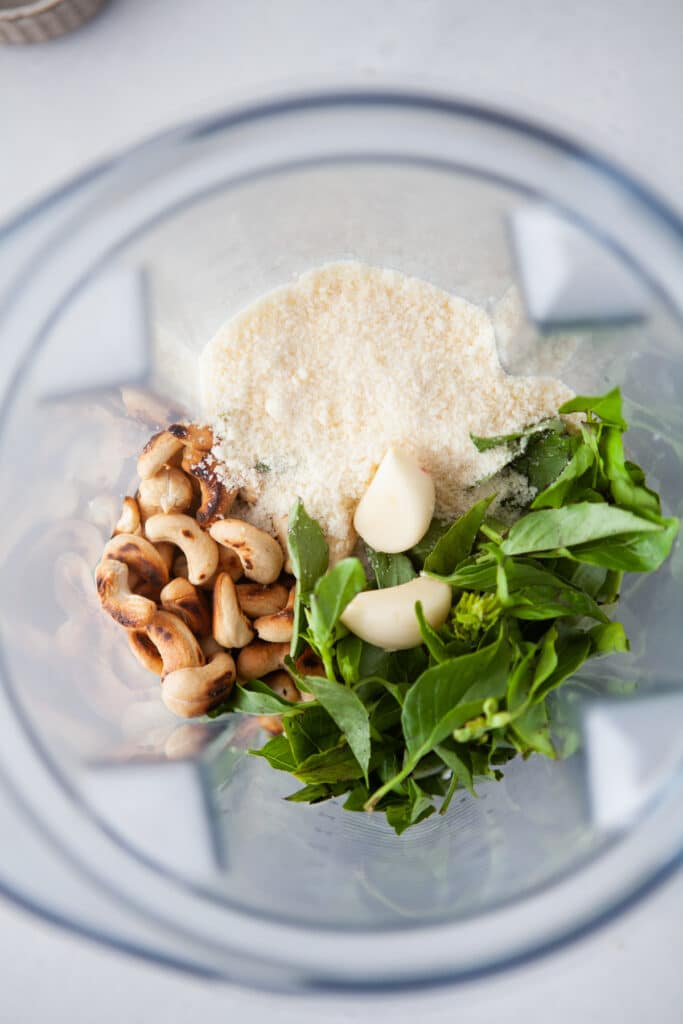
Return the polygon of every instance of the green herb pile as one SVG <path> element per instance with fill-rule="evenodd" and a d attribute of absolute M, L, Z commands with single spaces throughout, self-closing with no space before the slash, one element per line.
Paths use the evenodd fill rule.
<path fill-rule="evenodd" d="M 471 439 L 480 451 L 505 445 L 511 455 L 507 470 L 523 474 L 537 495 L 509 526 L 487 514 L 493 497 L 486 497 L 453 523 L 434 522 L 418 546 L 406 554 L 388 555 L 366 551 L 374 578 L 368 581 L 362 561 L 347 557 L 328 572 L 328 551 L 321 529 L 298 501 L 289 518 L 289 549 L 297 581 L 296 618 L 289 670 L 299 689 L 313 694 L 315 701 L 291 705 L 259 682 L 236 688 L 229 703 L 214 711 L 283 715 L 284 732 L 253 752 L 304 784 L 288 800 L 315 803 L 343 795 L 346 810 L 381 810 L 397 833 L 448 807 L 458 787 L 473 792 L 476 779 L 502 777 L 502 767 L 517 754 L 555 756 L 548 697 L 588 659 L 629 649 L 623 626 L 607 616 L 619 595 L 623 572 L 654 572 L 667 558 L 678 530 L 678 520 L 661 516 L 659 496 L 647 487 L 644 472 L 624 455 L 621 396 L 617 389 L 601 397 L 578 397 L 563 405 L 559 413 L 583 413 L 580 429 L 569 431 L 562 419 L 543 422 L 517 435 Z M 360 590 L 403 584 L 422 571 L 451 584 L 453 596 L 449 620 L 439 629 L 430 628 L 416 604 L 423 644 L 408 651 L 387 652 L 363 642 L 339 623 L 344 608 Z M 294 660 L 308 646 L 323 661 L 325 677 L 300 675 Z"/>

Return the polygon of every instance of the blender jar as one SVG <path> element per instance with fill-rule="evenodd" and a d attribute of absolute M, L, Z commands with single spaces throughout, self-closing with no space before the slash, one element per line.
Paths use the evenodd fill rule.
<path fill-rule="evenodd" d="M 90 576 L 126 495 L 135 487 L 135 456 L 153 430 L 193 410 L 196 355 L 224 320 L 264 292 L 321 263 L 350 258 L 412 274 L 489 309 L 503 364 L 514 373 L 551 373 L 585 394 L 621 385 L 629 424 L 628 444 L 673 515 L 683 509 L 683 231 L 673 215 L 613 169 L 567 141 L 488 111 L 434 97 L 383 93 L 304 95 L 233 112 L 168 133 L 83 176 L 0 231 L 0 319 L 5 363 L 0 428 L 0 490 L 2 501 L 0 620 L 0 818 L 6 838 L 0 868 L 3 890 L 42 913 L 110 943 L 181 966 L 255 985 L 285 988 L 398 986 L 449 981 L 516 963 L 596 926 L 679 863 L 683 846 L 682 550 L 651 578 L 628 577 L 618 610 L 634 649 L 582 670 L 560 693 L 561 760 L 512 761 L 502 783 L 481 783 L 478 800 L 463 792 L 449 810 L 396 837 L 379 816 L 351 815 L 334 802 L 312 807 L 283 801 L 293 782 L 244 752 L 254 737 L 239 716 L 182 723 L 164 711 L 155 681 L 131 658 L 119 628 L 98 610 Z"/>

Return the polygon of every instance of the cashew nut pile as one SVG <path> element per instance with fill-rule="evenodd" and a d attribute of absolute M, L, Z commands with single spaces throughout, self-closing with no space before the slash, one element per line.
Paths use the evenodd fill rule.
<path fill-rule="evenodd" d="M 287 700 L 305 700 L 283 668 L 290 646 L 294 617 L 294 580 L 285 573 L 285 554 L 278 540 L 266 532 L 229 515 L 238 492 L 222 483 L 212 453 L 213 438 L 210 428 L 178 422 L 151 437 L 136 463 L 140 481 L 137 493 L 124 499 L 120 516 L 94 575 L 101 605 L 126 631 L 130 650 L 144 667 L 160 677 L 163 703 L 176 715 L 187 718 L 203 715 L 228 698 L 236 679 L 246 682 L 259 678 Z M 280 719 L 269 716 L 260 723 L 272 732 L 281 731 Z M 306 664 L 309 675 L 320 670 L 318 664 Z"/>

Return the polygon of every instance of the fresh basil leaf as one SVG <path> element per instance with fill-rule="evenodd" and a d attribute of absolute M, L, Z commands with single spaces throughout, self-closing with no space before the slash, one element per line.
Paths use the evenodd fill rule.
<path fill-rule="evenodd" d="M 443 762 L 453 773 L 453 777 L 475 797 L 477 795 L 474 789 L 471 758 L 468 748 L 464 745 L 459 745 L 449 738 L 434 748 L 436 752 Z M 440 810 L 445 814 L 448 804 Z"/>
<path fill-rule="evenodd" d="M 546 433 L 531 437 L 522 453 L 510 463 L 510 469 L 526 477 L 531 487 L 540 492 L 546 489 L 560 474 L 572 455 L 575 442 L 570 434 Z"/>
<path fill-rule="evenodd" d="M 396 586 L 409 582 L 415 578 L 417 574 L 410 559 L 405 554 L 389 554 L 378 552 L 366 545 L 366 550 L 369 562 L 376 579 L 379 588 L 384 588 Z"/>
<path fill-rule="evenodd" d="M 311 755 L 292 769 L 294 775 L 302 782 L 309 784 L 331 784 L 359 779 L 363 776 L 363 771 L 354 755 L 347 745 L 334 747 Z"/>
<path fill-rule="evenodd" d="M 607 427 L 603 430 L 600 444 L 606 476 L 610 482 L 610 490 L 616 504 L 640 515 L 652 515 L 659 516 L 661 511 L 659 497 L 644 485 L 644 474 L 631 463 L 631 470 L 627 467 L 624 453 L 622 431 L 615 427 Z"/>
<path fill-rule="evenodd" d="M 679 529 L 679 520 L 674 517 L 660 519 L 659 532 L 632 533 L 618 536 L 605 540 L 582 544 L 571 549 L 571 557 L 579 561 L 598 565 L 614 571 L 651 572 L 659 568 L 668 557 Z"/>
<path fill-rule="evenodd" d="M 294 802 L 315 804 L 330 799 L 334 794 L 331 787 L 325 784 L 306 785 L 284 798 L 289 802 Z"/>
<path fill-rule="evenodd" d="M 603 567 L 598 567 L 585 563 L 579 563 L 580 568 L 585 569 L 592 569 L 604 572 L 604 578 L 601 586 L 595 596 L 597 601 L 604 604 L 610 604 L 614 602 L 618 599 L 623 578 L 623 571 L 611 570 L 604 570 Z"/>
<path fill-rule="evenodd" d="M 413 562 L 419 569 L 423 568 L 425 560 L 432 551 L 439 539 L 446 533 L 449 528 L 449 522 L 433 519 L 426 533 L 420 541 L 408 552 L 409 556 Z"/>
<path fill-rule="evenodd" d="M 461 517 L 451 524 L 447 531 L 437 542 L 433 549 L 424 561 L 424 571 L 446 576 L 454 571 L 458 565 L 470 555 L 471 551 L 487 510 L 493 499 L 493 494 L 478 502 Z"/>
<path fill-rule="evenodd" d="M 402 710 L 402 726 L 410 761 L 415 763 L 449 735 L 463 720 L 462 715 L 467 703 L 478 700 L 482 692 L 487 696 L 498 694 L 500 685 L 505 683 L 510 657 L 508 642 L 501 636 L 496 642 L 478 651 L 443 663 L 425 671 L 409 690 Z"/>
<path fill-rule="evenodd" d="M 308 515 L 302 502 L 299 498 L 290 511 L 287 537 L 289 554 L 295 576 L 304 595 L 311 591 L 320 577 L 327 571 L 329 560 L 329 550 L 322 531 L 317 521 Z"/>
<path fill-rule="evenodd" d="M 504 435 L 484 437 L 470 434 L 470 438 L 479 452 L 484 452 L 505 445 L 509 445 L 536 434 L 553 432 L 558 433 L 563 432 L 565 428 L 562 420 L 556 418 L 535 423 L 521 431 Z"/>
<path fill-rule="evenodd" d="M 393 827 L 396 833 L 400 835 L 409 827 L 423 820 L 435 812 L 436 808 L 431 797 L 426 794 L 413 779 L 408 779 L 407 796 L 402 802 L 393 804 L 387 807 L 385 811 L 388 823 Z"/>
<path fill-rule="evenodd" d="M 529 513 L 516 522 L 502 545 L 503 552 L 508 555 L 523 554 L 569 548 L 598 540 L 629 534 L 661 533 L 664 526 L 614 506 L 583 502 L 557 509 L 545 509 Z"/>
<path fill-rule="evenodd" d="M 530 689 L 530 696 L 542 686 L 552 675 L 558 667 L 558 658 L 556 650 L 556 644 L 558 637 L 556 627 L 551 627 L 544 636 L 540 644 Z"/>
<path fill-rule="evenodd" d="M 250 683 L 248 689 L 237 683 L 228 703 L 229 710 L 248 714 L 263 715 L 281 714 L 289 708 L 296 706 L 273 692 L 270 688 L 257 680 Z"/>
<path fill-rule="evenodd" d="M 583 591 L 598 602 L 605 602 L 606 598 L 602 596 L 608 574 L 608 570 L 603 567 L 590 564 L 576 562 L 571 559 L 561 559 L 555 567 L 556 573 L 566 580 L 575 588 Z"/>
<path fill-rule="evenodd" d="M 624 653 L 630 650 L 629 640 L 621 623 L 615 621 L 602 625 L 596 626 L 589 631 L 591 646 L 591 656 L 600 656 L 615 653 Z"/>
<path fill-rule="evenodd" d="M 370 729 L 368 713 L 364 705 L 353 690 L 336 682 L 318 677 L 306 677 L 306 686 L 334 721 L 345 737 L 362 770 L 366 781 L 370 756 Z"/>
<path fill-rule="evenodd" d="M 590 656 L 591 646 L 591 640 L 588 633 L 578 631 L 560 636 L 555 646 L 557 658 L 557 666 L 549 676 L 536 686 L 533 697 L 536 702 L 543 700 L 548 694 L 576 671 L 586 660 Z"/>
<path fill-rule="evenodd" d="M 505 612 L 515 618 L 530 621 L 539 621 L 566 616 L 587 616 L 606 623 L 607 617 L 596 602 L 588 594 L 567 585 L 562 585 L 559 580 L 557 585 L 521 588 L 512 594 L 505 608 Z"/>
<path fill-rule="evenodd" d="M 310 599 L 309 622 L 315 643 L 321 651 L 331 645 L 339 619 L 345 608 L 355 595 L 366 588 L 367 582 L 363 566 L 357 558 L 346 558 L 337 563 L 332 570 L 318 580 Z"/>
<path fill-rule="evenodd" d="M 349 685 L 357 683 L 361 677 L 360 670 L 360 664 L 363 642 L 359 637 L 351 633 L 339 640 L 335 647 L 335 653 L 338 669 L 344 682 Z"/>
<path fill-rule="evenodd" d="M 361 784 L 357 784 L 352 788 L 347 799 L 343 805 L 343 810 L 354 811 L 363 811 L 365 804 L 369 797 L 369 793 L 368 788 Z"/>
<path fill-rule="evenodd" d="M 250 750 L 250 754 L 265 758 L 273 768 L 290 773 L 296 770 L 296 762 L 292 753 L 289 741 L 285 735 L 280 735 L 273 738 L 262 747 L 258 749 L 254 749 Z"/>
<path fill-rule="evenodd" d="M 295 597 L 293 626 L 290 653 L 293 658 L 297 657 L 303 647 L 302 636 L 306 626 L 304 605 L 317 580 L 323 576 L 327 569 L 329 561 L 329 550 L 322 531 L 318 523 L 308 515 L 301 500 L 297 499 L 289 514 L 287 541 L 289 554 L 294 574 L 297 580 Z"/>
<path fill-rule="evenodd" d="M 521 742 L 521 749 L 524 754 L 534 751 L 550 758 L 556 758 L 556 753 L 552 744 L 550 734 L 550 728 L 545 704 L 537 704 L 515 719 L 511 727 L 512 736 Z"/>
<path fill-rule="evenodd" d="M 577 412 L 589 412 L 599 417 L 604 422 L 618 427 L 622 430 L 627 430 L 627 424 L 623 418 L 622 413 L 621 390 L 617 387 L 603 396 L 576 396 L 562 405 L 559 410 L 562 415 Z"/>
<path fill-rule="evenodd" d="M 593 465 L 595 458 L 592 448 L 586 444 L 580 444 L 569 461 L 552 483 L 535 497 L 531 504 L 531 509 L 548 508 L 559 508 L 565 503 L 572 489 L 576 484 Z"/>
<path fill-rule="evenodd" d="M 446 645 L 435 629 L 427 622 L 423 612 L 422 603 L 418 601 L 415 607 L 415 612 L 419 625 L 421 637 L 429 652 L 433 659 L 438 663 L 448 660 L 448 655 Z"/>
<path fill-rule="evenodd" d="M 299 706 L 295 709 L 287 713 L 283 721 L 287 738 L 296 763 L 302 763 L 311 755 L 336 747 L 341 741 L 341 731 L 329 713 L 319 704 Z"/>
<path fill-rule="evenodd" d="M 394 694 L 386 690 L 379 698 L 370 712 L 370 722 L 371 728 L 380 738 L 400 723 L 402 703 L 398 702 Z"/>

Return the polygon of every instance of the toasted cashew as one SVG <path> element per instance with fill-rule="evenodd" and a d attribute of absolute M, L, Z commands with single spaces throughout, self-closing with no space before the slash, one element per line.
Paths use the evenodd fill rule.
<path fill-rule="evenodd" d="M 158 542 L 155 546 L 160 556 L 166 565 L 170 576 L 175 557 L 175 545 L 169 542 Z"/>
<path fill-rule="evenodd" d="M 185 555 L 181 552 L 174 557 L 171 569 L 171 575 L 174 577 L 188 578 L 188 564 Z"/>
<path fill-rule="evenodd" d="M 148 637 L 156 647 L 163 663 L 162 679 L 168 674 L 182 668 L 202 666 L 205 662 L 204 655 L 197 639 L 183 620 L 167 611 L 157 610 L 146 630 Z"/>
<path fill-rule="evenodd" d="M 277 583 L 266 585 L 250 582 L 238 584 L 236 588 L 238 601 L 243 612 L 250 617 L 254 618 L 276 614 L 284 608 L 288 600 L 288 590 L 283 584 Z"/>
<path fill-rule="evenodd" d="M 204 594 L 187 580 L 180 577 L 170 581 L 160 592 L 160 602 L 164 609 L 177 615 L 185 622 L 195 635 L 200 636 L 210 633 L 211 627 L 211 619 L 208 602 Z"/>
<path fill-rule="evenodd" d="M 213 636 L 209 634 L 210 635 L 204 636 L 199 638 L 200 646 L 207 660 L 214 654 L 219 653 L 225 649 L 217 642 Z"/>
<path fill-rule="evenodd" d="M 232 648 L 243 648 L 254 638 L 254 632 L 239 605 L 237 598 L 235 584 L 228 573 L 219 573 L 215 582 L 213 596 L 213 636 L 221 646 Z"/>
<path fill-rule="evenodd" d="M 166 541 L 173 543 L 179 547 L 187 559 L 189 582 L 199 585 L 209 580 L 217 568 L 219 559 L 218 548 L 214 540 L 189 516 L 181 514 L 160 514 L 150 517 L 145 524 L 145 533 L 151 542 Z"/>
<path fill-rule="evenodd" d="M 182 512 L 189 508 L 193 499 L 193 490 L 191 481 L 181 469 L 174 467 L 165 467 L 151 477 L 141 480 L 138 490 L 138 502 L 141 514 L 144 519 L 159 513 L 169 513 Z"/>
<path fill-rule="evenodd" d="M 137 461 L 137 472 L 141 480 L 149 479 L 178 457 L 183 447 L 183 441 L 175 436 L 169 428 L 152 436 L 143 449 Z"/>
<path fill-rule="evenodd" d="M 275 643 L 290 641 L 293 633 L 294 617 L 295 588 L 292 588 L 285 608 L 275 614 L 262 616 L 255 620 L 254 626 L 260 639 Z"/>
<path fill-rule="evenodd" d="M 190 718 L 205 714 L 222 701 L 226 699 L 233 687 L 235 679 L 235 664 L 231 655 L 225 651 L 214 655 L 204 667 L 182 668 L 172 672 L 165 676 L 162 687 L 162 699 L 167 708 L 180 717 Z"/>
<path fill-rule="evenodd" d="M 279 696 L 291 702 L 297 702 L 301 701 L 302 695 L 286 671 L 277 671 L 266 676 L 263 681 L 271 690 Z"/>
<path fill-rule="evenodd" d="M 146 630 L 128 630 L 128 641 L 130 649 L 137 659 L 145 668 L 161 677 L 163 670 L 163 661 L 156 646 L 147 635 Z"/>
<path fill-rule="evenodd" d="M 325 670 L 321 659 L 314 653 L 310 647 L 307 647 L 297 659 L 295 665 L 297 671 L 300 675 L 309 676 L 325 677 Z"/>
<path fill-rule="evenodd" d="M 182 466 L 183 470 L 192 476 L 196 482 L 200 493 L 200 503 L 195 514 L 198 522 L 205 527 L 227 515 L 231 509 L 239 491 L 227 488 L 218 475 L 216 460 L 207 452 L 200 449 L 187 447 L 183 453 Z"/>
<path fill-rule="evenodd" d="M 124 533 L 113 537 L 105 546 L 102 556 L 102 560 L 111 559 L 125 563 L 134 572 L 151 583 L 160 587 L 165 585 L 168 581 L 168 570 L 164 561 L 152 543 L 143 537 Z"/>
<path fill-rule="evenodd" d="M 269 643 L 259 640 L 255 640 L 240 651 L 237 662 L 237 669 L 238 677 L 246 681 L 260 678 L 272 672 L 285 668 L 285 659 L 289 653 L 290 643 Z"/>
<path fill-rule="evenodd" d="M 224 571 L 228 573 L 234 581 L 239 580 L 243 575 L 242 565 L 236 554 L 229 549 L 219 545 L 219 560 L 216 572 L 210 577 L 199 585 L 204 590 L 213 591 L 215 580 L 218 573 Z M 173 561 L 173 576 L 187 578 L 188 574 L 187 560 L 181 552 Z"/>
<path fill-rule="evenodd" d="M 275 715 L 264 715 L 262 716 L 258 716 L 256 720 L 259 726 L 272 735 L 281 735 L 284 731 L 284 726 L 282 722 L 281 716 Z"/>
<path fill-rule="evenodd" d="M 168 432 L 183 444 L 183 446 L 194 448 L 206 452 L 210 451 L 213 446 L 214 440 L 213 433 L 210 427 L 193 423 L 174 423 L 167 428 Z"/>
<path fill-rule="evenodd" d="M 129 569 L 125 563 L 109 558 L 98 564 L 95 575 L 97 590 L 102 607 L 121 625 L 129 629 L 145 628 L 152 620 L 156 612 L 156 604 L 148 598 L 132 593 L 128 580 Z"/>
<path fill-rule="evenodd" d="M 221 544 L 233 549 L 240 559 L 246 576 L 256 582 L 266 584 L 274 582 L 279 576 L 283 566 L 284 558 L 283 552 L 278 542 L 269 533 L 241 520 L 228 518 L 214 523 L 210 528 L 210 535 Z"/>
<path fill-rule="evenodd" d="M 114 536 L 122 534 L 132 534 L 137 535 L 141 533 L 141 523 L 140 512 L 137 501 L 130 496 L 126 496 L 123 500 L 122 509 L 118 520 L 114 527 L 113 532 Z"/>
<path fill-rule="evenodd" d="M 289 553 L 288 540 L 288 529 L 289 517 L 287 513 L 283 515 L 273 517 L 273 525 L 276 535 L 285 555 L 285 559 L 283 568 L 286 573 L 293 574 L 293 567 Z"/>

